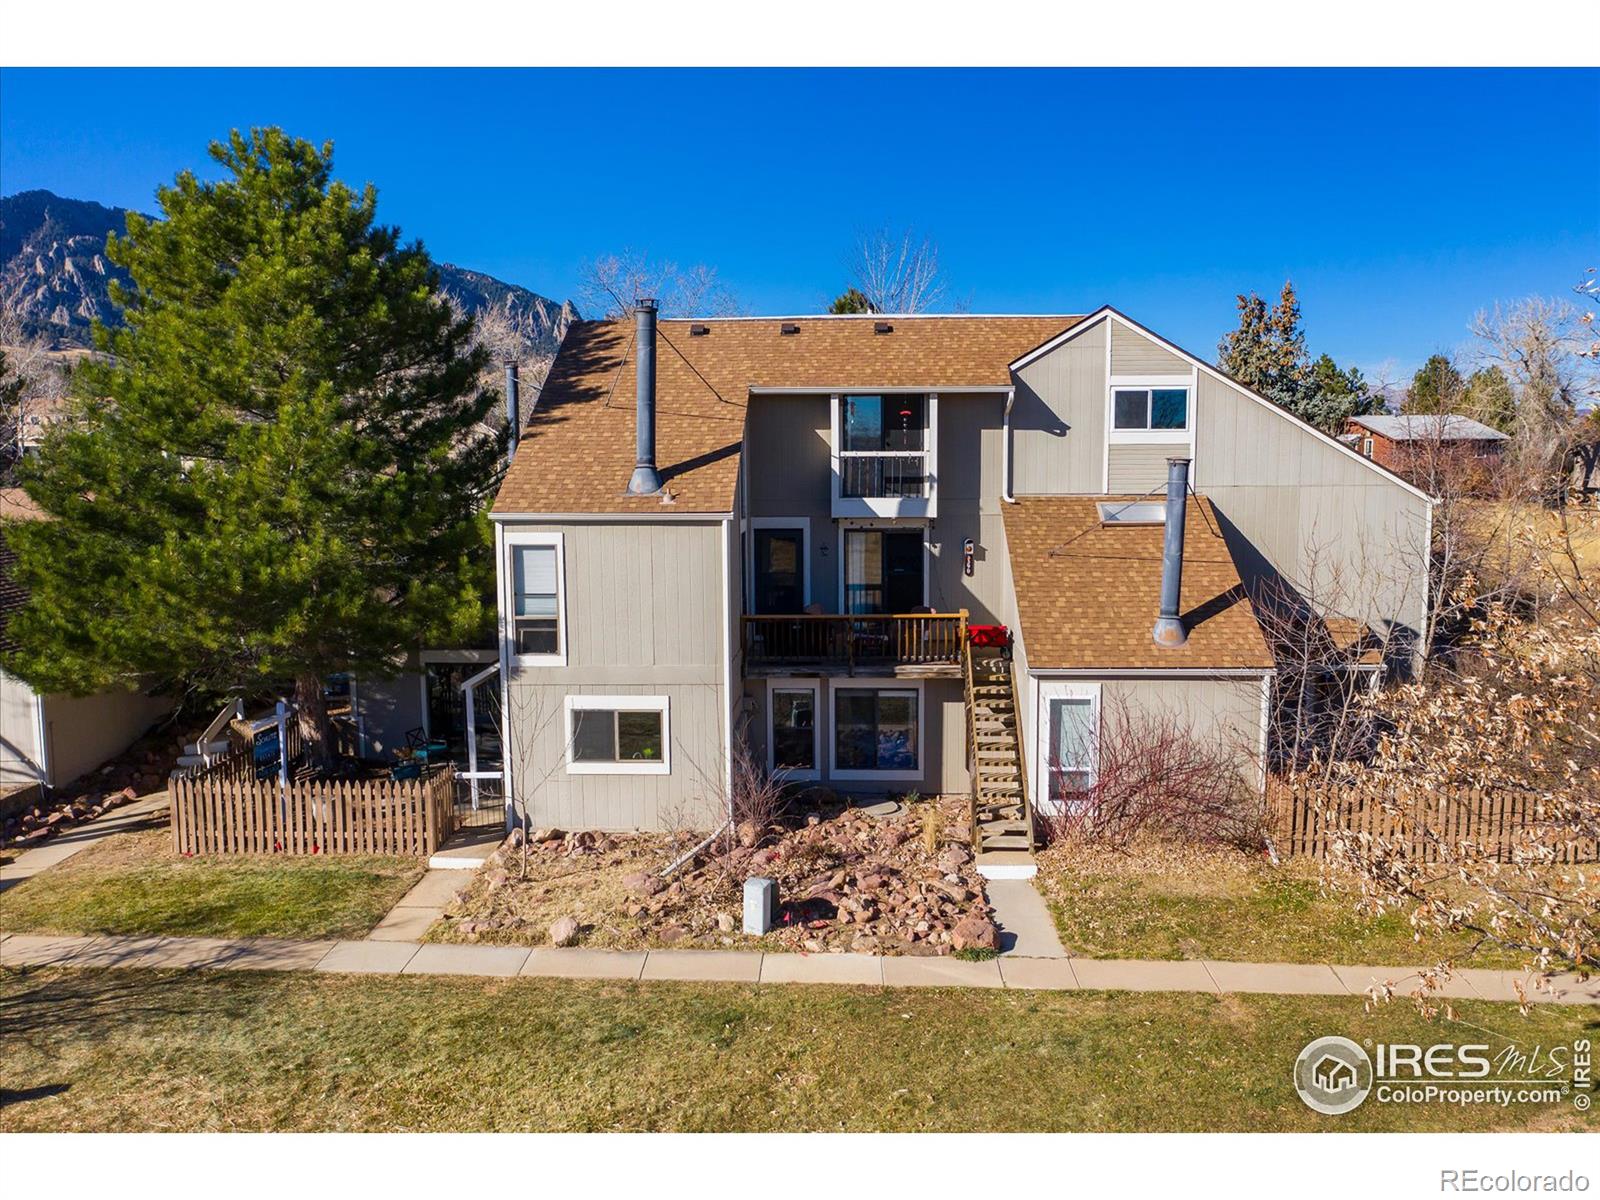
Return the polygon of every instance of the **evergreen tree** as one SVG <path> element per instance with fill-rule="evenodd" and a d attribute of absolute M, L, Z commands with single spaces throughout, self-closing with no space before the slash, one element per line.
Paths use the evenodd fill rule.
<path fill-rule="evenodd" d="M 856 286 L 851 286 L 833 301 L 829 309 L 829 313 L 838 315 L 857 314 L 867 314 L 875 311 L 867 297 Z"/>
<path fill-rule="evenodd" d="M 1269 399 L 1298 414 L 1311 389 L 1310 370 L 1300 318 L 1300 307 L 1291 281 L 1285 281 L 1278 304 L 1270 306 L 1258 295 L 1238 295 L 1239 327 L 1225 335 L 1219 344 L 1219 368 Z"/>
<path fill-rule="evenodd" d="M 1496 364 L 1475 371 L 1466 381 L 1463 407 L 1468 415 L 1508 435 L 1515 430 L 1517 409 L 1515 391 L 1504 371 Z"/>
<path fill-rule="evenodd" d="M 1435 352 L 1415 373 L 1401 409 L 1407 414 L 1432 415 L 1455 412 L 1461 407 L 1465 384 L 1459 371 L 1447 355 Z"/>
<path fill-rule="evenodd" d="M 87 692 L 134 681 L 188 691 L 294 689 L 309 750 L 325 761 L 328 726 L 321 685 L 331 671 L 383 672 L 422 640 L 451 641 L 483 629 L 490 610 L 488 535 L 482 506 L 499 478 L 504 440 L 480 427 L 497 397 L 476 387 L 485 352 L 471 349 L 472 323 L 439 296 L 437 272 L 420 242 L 402 246 L 397 229 L 376 224 L 376 190 L 355 191 L 332 179 L 332 149 L 259 128 L 210 147 L 225 177 L 206 184 L 187 171 L 158 193 L 162 219 L 128 215 L 126 236 L 109 238 L 106 254 L 132 278 L 112 294 L 127 321 L 120 330 L 95 329 L 100 354 L 75 373 L 72 419 L 55 425 L 21 473 L 27 492 L 54 519 L 27 523 L 8 532 L 30 600 L 9 626 L 20 647 L 5 666 L 41 691 Z"/>
<path fill-rule="evenodd" d="M 1359 368 L 1341 369 L 1329 355 L 1323 354 L 1310 366 L 1311 387 L 1302 403 L 1301 416 L 1329 433 L 1342 433 L 1350 417 L 1381 412 L 1384 406 L 1381 397 L 1372 391 Z"/>

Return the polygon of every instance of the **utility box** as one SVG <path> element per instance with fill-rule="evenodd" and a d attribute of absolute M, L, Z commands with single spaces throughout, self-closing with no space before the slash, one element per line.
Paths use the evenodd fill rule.
<path fill-rule="evenodd" d="M 770 931 L 776 922 L 778 899 L 777 885 L 775 880 L 764 878 L 751 878 L 746 880 L 744 888 L 743 933 L 751 935 L 760 936 Z"/>

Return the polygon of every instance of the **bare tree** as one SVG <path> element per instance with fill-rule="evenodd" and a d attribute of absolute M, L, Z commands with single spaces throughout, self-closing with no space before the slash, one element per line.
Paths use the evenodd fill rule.
<path fill-rule="evenodd" d="M 846 265 L 850 268 L 852 285 L 861 292 L 874 312 L 890 314 L 908 314 L 931 311 L 946 295 L 946 285 L 939 266 L 937 246 L 927 237 L 920 238 L 910 229 L 897 234 L 882 228 L 858 237 L 853 260 Z"/>
<path fill-rule="evenodd" d="M 629 248 L 620 253 L 602 255 L 584 266 L 578 292 L 579 306 L 586 312 L 600 313 L 615 320 L 628 314 L 639 297 L 657 298 L 662 315 L 670 317 L 719 317 L 739 315 L 740 305 L 734 293 L 721 281 L 715 268 L 700 263 L 683 270 L 673 261 L 654 260 Z"/>
<path fill-rule="evenodd" d="M 1597 361 L 1590 357 L 1589 327 L 1571 304 L 1537 296 L 1477 313 L 1470 330 L 1478 340 L 1484 357 L 1504 369 L 1517 391 L 1517 419 L 1510 454 L 1526 477 L 1540 481 L 1539 491 L 1547 504 L 1558 504 L 1565 490 L 1565 468 L 1570 459 L 1574 416 L 1586 401 L 1595 399 L 1600 378 Z"/>
<path fill-rule="evenodd" d="M 27 446 L 38 440 L 45 424 L 59 413 L 67 392 L 66 356 L 52 350 L 50 342 L 31 331 L 27 320 L 26 278 L 14 272 L 0 278 L 0 349 L 4 354 L 3 386 L 0 390 L 0 487 L 13 485 L 15 469 Z"/>

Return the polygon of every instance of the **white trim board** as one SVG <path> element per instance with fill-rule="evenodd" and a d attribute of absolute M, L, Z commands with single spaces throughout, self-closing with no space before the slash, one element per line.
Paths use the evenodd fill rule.
<path fill-rule="evenodd" d="M 1434 501 L 1425 492 L 1364 457 L 1352 448 L 1283 409 L 1255 391 L 1107 304 L 1078 323 L 1010 364 L 1010 370 L 1016 371 L 1098 324 L 1115 320 L 1189 362 L 1194 369 L 1237 389 L 1241 394 L 1371 470 L 1387 482 L 1394 484 L 1432 505 Z M 1111 378 L 1109 359 L 1110 336 L 1108 330 L 1107 379 Z"/>

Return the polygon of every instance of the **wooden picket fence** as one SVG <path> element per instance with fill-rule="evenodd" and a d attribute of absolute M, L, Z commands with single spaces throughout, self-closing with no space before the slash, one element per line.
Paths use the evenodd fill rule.
<path fill-rule="evenodd" d="M 375 855 L 425 857 L 432 854 L 454 831 L 454 768 L 447 766 L 416 780 L 291 779 L 283 788 L 275 772 L 265 780 L 236 769 L 177 774 L 169 782 L 174 846 L 179 854 L 282 854 Z"/>
<path fill-rule="evenodd" d="M 1521 833 L 1546 821 L 1541 799 L 1534 793 L 1469 788 L 1418 791 L 1414 793 L 1379 792 L 1369 785 L 1343 786 L 1331 791 L 1298 782 L 1273 779 L 1267 797 L 1268 828 L 1280 855 L 1330 858 L 1336 834 L 1351 832 L 1399 839 L 1415 859 L 1427 862 L 1439 861 L 1438 842 L 1427 834 L 1430 830 L 1449 845 L 1469 840 L 1481 844 L 1488 856 L 1508 861 Z M 1600 845 L 1595 838 L 1563 841 L 1554 847 L 1559 863 L 1590 862 L 1600 859 Z M 1399 802 L 1385 803 L 1392 796 Z"/>

